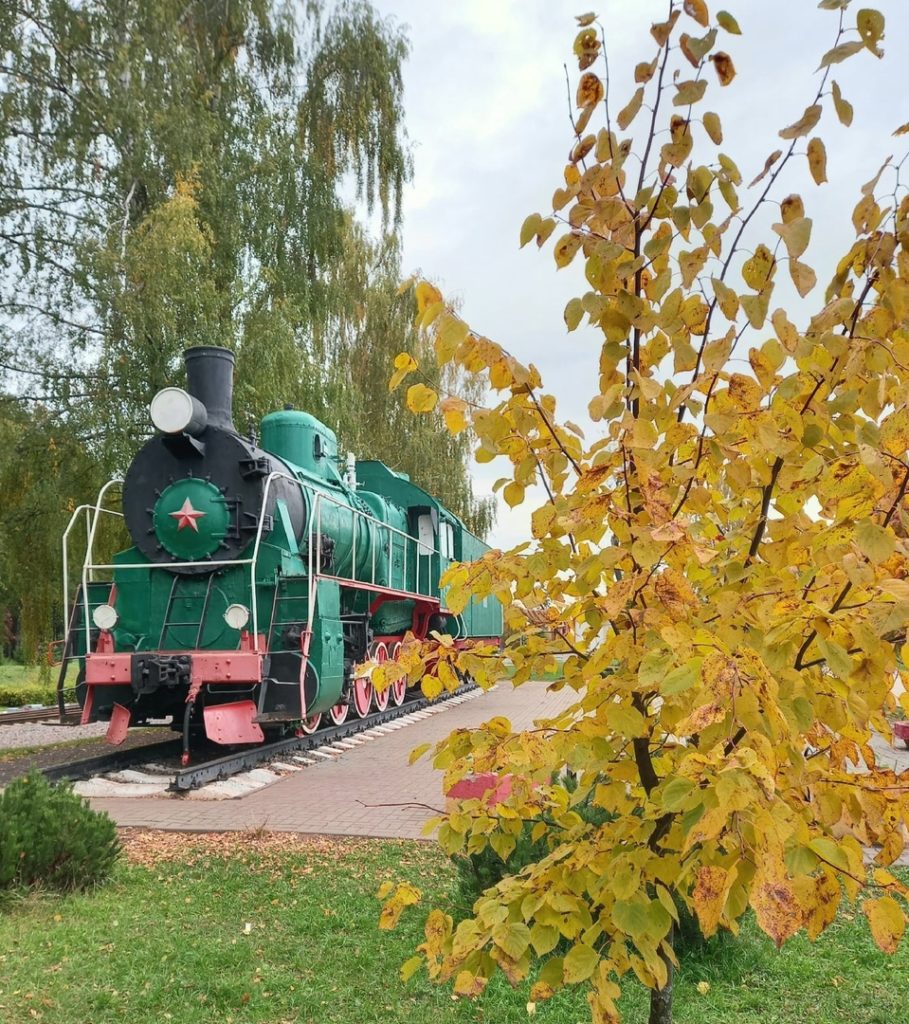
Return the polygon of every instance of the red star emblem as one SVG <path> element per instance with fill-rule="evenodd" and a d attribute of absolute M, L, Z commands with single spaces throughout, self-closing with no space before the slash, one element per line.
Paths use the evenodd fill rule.
<path fill-rule="evenodd" d="M 196 520 L 208 514 L 194 509 L 189 498 L 186 498 L 182 506 L 179 510 L 169 513 L 170 516 L 178 520 L 177 531 L 190 527 L 193 531 L 198 532 L 198 526 Z"/>

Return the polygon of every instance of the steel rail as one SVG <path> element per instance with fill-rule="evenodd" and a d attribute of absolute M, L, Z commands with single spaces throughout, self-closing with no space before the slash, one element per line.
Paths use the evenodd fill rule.
<path fill-rule="evenodd" d="M 4 712 L 0 712 L 0 726 L 9 724 L 39 722 L 49 719 L 58 719 L 60 713 L 58 707 L 31 708 Z M 64 705 L 64 716 L 74 717 L 80 714 L 82 708 L 76 703 Z"/>
<path fill-rule="evenodd" d="M 124 769 L 156 758 L 178 756 L 181 749 L 181 740 L 177 738 L 171 740 L 132 747 L 124 750 L 117 749 L 100 755 L 40 769 L 48 781 L 55 782 L 66 780 L 73 781 L 85 779 L 95 775 Z"/>

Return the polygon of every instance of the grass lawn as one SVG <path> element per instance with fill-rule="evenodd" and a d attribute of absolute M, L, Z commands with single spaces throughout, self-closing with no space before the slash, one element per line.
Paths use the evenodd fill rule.
<path fill-rule="evenodd" d="M 19 689 L 45 685 L 40 679 L 41 671 L 38 666 L 25 666 L 13 663 L 0 664 L 0 689 Z"/>
<path fill-rule="evenodd" d="M 13 903 L 0 914 L 0 1020 L 4 1024 L 32 1020 L 53 1024 L 77 1024 L 140 1021 L 144 1024 L 360 1024 L 383 1021 L 442 1024 L 468 1022 L 579 1024 L 589 1018 L 583 992 L 565 992 L 527 1016 L 527 985 L 514 992 L 498 978 L 477 1002 L 453 998 L 448 988 L 431 986 L 421 975 L 402 985 L 396 971 L 421 940 L 421 909 L 407 911 L 397 932 L 378 932 L 375 890 L 387 877 L 416 881 L 438 905 L 450 905 L 455 892 L 452 868 L 434 846 L 409 842 L 302 840 L 293 836 L 177 837 L 140 832 L 130 838 L 130 863 L 121 864 L 114 883 L 92 894 L 61 898 L 38 895 Z M 742 939 L 690 957 L 676 985 L 676 1021 L 680 1024 L 890 1024 L 903 1016 L 909 972 L 909 945 L 891 959 L 874 949 L 863 921 L 846 915 L 814 945 L 796 939 L 780 953 L 749 924 Z M 646 1021 L 646 994 L 632 978 L 621 1001 L 624 1021 Z M 702 980 L 711 984 L 705 995 L 696 990 Z"/>

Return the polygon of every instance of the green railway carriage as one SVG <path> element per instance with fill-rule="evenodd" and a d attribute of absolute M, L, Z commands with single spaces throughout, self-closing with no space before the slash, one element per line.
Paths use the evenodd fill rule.
<path fill-rule="evenodd" d="M 265 728 L 318 728 L 323 716 L 338 724 L 352 712 L 362 717 L 405 698 L 406 681 L 379 695 L 360 666 L 391 657 L 407 632 L 424 638 L 430 629 L 450 634 L 460 644 L 501 636 L 502 610 L 495 599 L 472 603 L 458 616 L 448 610 L 438 582 L 450 562 L 476 560 L 487 548 L 456 516 L 410 479 L 377 461 L 340 460 L 334 432 L 309 414 L 291 409 L 271 413 L 261 421 L 261 442 L 237 434 L 231 415 L 233 356 L 228 350 L 206 347 L 186 351 L 188 389 L 166 388 L 152 400 L 151 415 L 158 432 L 136 455 L 122 483 L 122 516 L 133 544 L 102 565 L 92 555 L 114 482 L 105 486 L 95 505 L 76 513 L 87 517 L 89 545 L 68 625 L 65 659 L 80 662 L 79 698 L 85 721 L 110 720 L 108 739 L 118 743 L 131 725 L 167 717 L 183 732 L 185 761 L 192 736 L 200 732 L 221 743 L 262 742 Z"/>

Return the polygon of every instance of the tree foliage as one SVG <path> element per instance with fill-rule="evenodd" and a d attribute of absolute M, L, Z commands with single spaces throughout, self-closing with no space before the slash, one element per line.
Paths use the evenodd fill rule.
<path fill-rule="evenodd" d="M 272 0 L 91 0 L 12 0 L 0 9 L 0 380 L 6 387 L 3 408 L 18 406 L 28 414 L 11 413 L 25 440 L 0 452 L 0 476 L 17 479 L 0 514 L 0 574 L 12 605 L 22 604 L 27 652 L 50 625 L 51 591 L 60 575 L 56 555 L 26 563 L 23 531 L 55 547 L 70 508 L 94 492 L 102 479 L 123 469 L 148 430 L 147 403 L 163 385 L 180 381 L 182 348 L 196 344 L 228 345 L 238 353 L 238 427 L 289 400 L 321 414 L 341 431 L 343 444 L 358 442 L 357 408 L 375 423 L 397 423 L 414 441 L 377 431 L 372 451 L 420 476 L 423 462 L 438 467 L 455 511 L 482 524 L 484 512 L 471 496 L 462 443 L 404 419 L 383 378 L 369 400 L 346 359 L 355 322 L 375 365 L 414 333 L 396 293 L 401 194 L 411 169 L 404 119 L 401 68 L 409 49 L 402 30 L 363 0 L 303 4 Z M 385 239 L 372 244 L 351 217 L 353 200 L 361 211 L 375 214 Z M 88 450 L 74 475 L 53 453 L 63 446 Z M 37 605 L 17 581 L 24 571 L 48 583 Z M 396 315 L 363 321 L 358 303 L 381 306 Z"/>
<path fill-rule="evenodd" d="M 470 596 L 496 595 L 513 632 L 504 651 L 482 646 L 459 652 L 445 637 L 409 642 L 398 663 L 378 670 L 377 682 L 406 672 L 430 694 L 457 685 L 456 667 L 488 686 L 514 668 L 517 686 L 564 659 L 564 684 L 577 694 L 573 707 L 535 731 L 516 733 L 504 718 L 454 733 L 433 752 L 447 787 L 471 774 L 487 783 L 439 821 L 439 842 L 450 852 L 510 854 L 527 824 L 547 849 L 541 859 L 488 890 L 458 926 L 438 910 L 429 915 L 421 956 L 408 963 L 475 995 L 498 968 L 514 983 L 535 971 L 532 999 L 544 999 L 565 984 L 589 983 L 592 1020 L 614 1023 L 620 981 L 631 973 L 652 988 L 651 1021 L 669 1019 L 677 900 L 694 912 L 705 935 L 737 926 L 748 907 L 777 945 L 802 929 L 814 939 L 832 922 L 842 898 L 869 892 L 861 906 L 878 947 L 892 952 L 906 928 L 907 888 L 888 868 L 906 847 L 907 784 L 874 754 L 874 733 L 889 737 L 892 689 L 909 620 L 909 194 L 891 160 L 860 189 L 851 218 L 856 238 L 821 288 L 806 255 L 811 240 L 810 198 L 778 195 L 792 161 L 805 160 L 818 185 L 825 179 L 824 118 L 850 123 L 853 111 L 831 75 L 840 61 L 879 58 L 885 19 L 846 0 L 822 0 L 837 24 L 804 112 L 784 127 L 750 186 L 722 145 L 722 120 L 707 104 L 735 80 L 736 19 L 722 10 L 712 17 L 704 0 L 671 0 L 668 19 L 651 27 L 655 51 L 635 68 L 632 99 L 616 113 L 609 107 L 604 30 L 593 14 L 581 15 L 573 48 L 579 69 L 571 157 L 547 215 L 532 213 L 521 227 L 521 244 L 551 245 L 557 267 L 582 263 L 585 290 L 564 309 L 569 331 L 587 323 L 601 332 L 596 385 L 588 407 L 599 433 L 588 442 L 579 426 L 561 420 L 537 370 L 470 329 L 429 282 L 417 285 L 418 321 L 433 338 L 439 365 L 455 364 L 487 381 L 497 400 L 489 409 L 448 397 L 457 428 L 470 422 L 479 439 L 478 460 L 505 459 L 504 496 L 514 506 L 538 480 L 548 497 L 532 514 L 532 541 L 448 571 L 447 605 L 457 612 Z M 440 400 L 431 362 L 415 366 L 402 356 L 392 383 L 409 382 L 408 402 L 417 413 Z M 803 318 L 773 301 L 785 276 L 814 311 Z M 774 199 L 780 216 L 762 239 L 755 214 Z M 386 925 L 414 897 L 387 892 Z M 574 809 L 586 799 L 610 816 L 592 825 Z M 580 778 L 573 793 L 550 781 L 568 769 Z"/>

